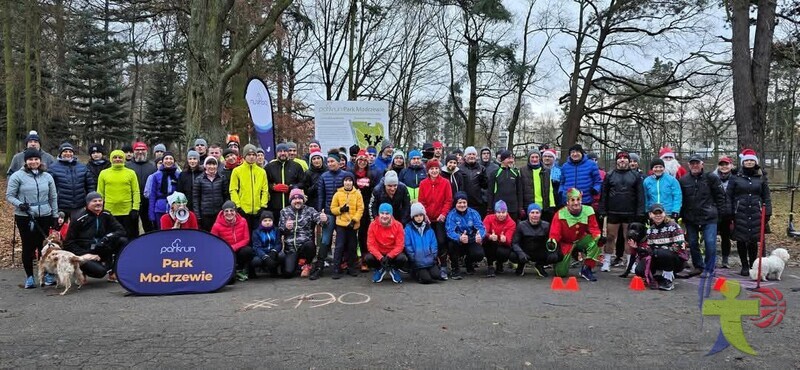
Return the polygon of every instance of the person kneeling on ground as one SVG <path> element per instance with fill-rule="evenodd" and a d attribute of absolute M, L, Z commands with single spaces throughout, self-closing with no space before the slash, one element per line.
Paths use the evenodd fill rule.
<path fill-rule="evenodd" d="M 518 263 L 517 274 L 521 276 L 524 274 L 524 265 L 529 261 L 533 261 L 535 270 L 540 277 L 548 277 L 543 265 L 559 261 L 547 261 L 548 252 L 546 249 L 546 244 L 550 228 L 550 223 L 542 220 L 542 207 L 535 203 L 531 203 L 527 208 L 528 218 L 519 222 L 514 233 L 511 248 L 512 252 L 509 257 L 512 262 Z"/>
<path fill-rule="evenodd" d="M 399 222 L 394 219 L 392 206 L 388 203 L 384 203 L 379 206 L 379 215 L 371 224 L 368 230 L 368 235 L 367 244 L 369 253 L 365 257 L 365 261 L 369 267 L 374 269 L 372 281 L 377 284 L 382 281 L 388 271 L 394 283 L 402 283 L 402 279 L 398 269 L 406 265 L 408 259 L 404 252 L 404 236 L 403 227 Z"/>
<path fill-rule="evenodd" d="M 582 204 L 583 195 L 581 191 L 575 188 L 571 188 L 565 192 L 567 205 L 558 211 L 552 221 L 549 236 L 550 240 L 560 246 L 563 259 L 555 265 L 555 275 L 561 277 L 567 277 L 573 252 L 583 252 L 583 266 L 580 272 L 580 276 L 589 281 L 597 281 L 592 272 L 600 252 L 597 242 L 601 234 L 593 208 Z"/>
<path fill-rule="evenodd" d="M 230 245 L 236 255 L 236 273 L 235 278 L 242 282 L 247 280 L 251 276 L 255 276 L 254 269 L 249 265 L 253 257 L 253 249 L 249 246 L 250 240 L 250 235 L 247 222 L 236 210 L 236 206 L 232 201 L 228 200 L 223 205 L 211 230 L 212 234 L 218 236 Z"/>
<path fill-rule="evenodd" d="M 114 270 L 116 256 L 128 242 L 125 229 L 112 214 L 104 210 L 104 200 L 98 192 L 91 192 L 85 197 L 86 208 L 79 212 L 76 219 L 69 223 L 69 227 L 64 245 L 64 249 L 89 260 L 81 265 L 81 270 L 87 275 L 94 278 L 102 278 L 108 273 L 110 282 L 116 282 L 116 276 Z"/>
<path fill-rule="evenodd" d="M 647 231 L 646 242 L 639 244 L 631 238 L 627 239 L 628 247 L 639 249 L 637 264 L 635 270 L 636 274 L 646 279 L 652 288 L 669 291 L 674 289 L 674 271 L 681 271 L 688 257 L 686 249 L 683 229 L 673 220 L 667 217 L 663 205 L 656 203 L 650 207 L 649 215 L 651 222 L 650 227 Z"/>
<path fill-rule="evenodd" d="M 283 222 L 279 225 L 279 230 L 284 240 L 284 252 L 286 256 L 284 276 L 289 277 L 293 276 L 295 269 L 299 264 L 301 270 L 300 277 L 310 277 L 313 266 L 312 263 L 317 251 L 316 249 L 314 233 L 317 225 L 328 222 L 327 215 L 323 212 L 319 212 L 305 203 L 307 199 L 302 189 L 291 189 L 289 198 L 291 205 L 281 210 L 279 219 Z"/>
<path fill-rule="evenodd" d="M 274 217 L 271 211 L 266 210 L 261 212 L 260 217 L 260 224 L 251 234 L 252 249 L 255 255 L 251 262 L 252 269 L 263 269 L 269 272 L 271 276 L 276 277 L 278 274 L 278 267 L 282 265 L 282 271 L 285 278 L 287 270 L 295 271 L 293 267 L 285 266 L 286 256 L 281 245 L 281 242 L 274 224 Z"/>
<path fill-rule="evenodd" d="M 485 227 L 477 211 L 468 207 L 467 200 L 467 196 L 466 192 L 458 191 L 454 198 L 455 203 L 454 208 L 450 210 L 446 218 L 445 227 L 448 239 L 450 239 L 450 256 L 452 272 L 450 277 L 455 280 L 460 280 L 462 278 L 459 266 L 459 260 L 461 256 L 466 256 L 465 260 L 466 270 L 467 274 L 474 274 L 474 263 L 480 262 L 484 257 L 484 252 L 481 246 L 486 233 Z"/>
<path fill-rule="evenodd" d="M 503 265 L 509 258 L 512 253 L 512 240 L 516 227 L 516 223 L 509 217 L 507 205 L 503 200 L 498 200 L 494 206 L 494 213 L 486 216 L 483 222 L 485 227 L 487 236 L 483 245 L 487 260 L 487 277 L 495 277 L 495 273 L 499 274 L 503 274 Z M 517 272 L 518 276 L 522 274 L 523 265 L 518 265 Z"/>
<path fill-rule="evenodd" d="M 405 252 L 409 259 L 412 277 L 415 277 L 419 283 L 426 284 L 432 283 L 436 280 L 442 280 L 440 274 L 440 270 L 436 263 L 438 251 L 436 237 L 434 232 L 426 218 L 426 212 L 424 206 L 418 202 L 411 205 L 411 215 L 412 219 L 405 227 Z"/>

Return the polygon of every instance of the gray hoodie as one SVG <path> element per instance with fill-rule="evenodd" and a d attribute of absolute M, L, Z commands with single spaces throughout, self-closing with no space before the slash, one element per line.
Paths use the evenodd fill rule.
<path fill-rule="evenodd" d="M 44 171 L 44 166 L 41 167 L 36 174 L 23 168 L 15 172 L 9 177 L 6 195 L 7 201 L 12 204 L 15 208 L 14 214 L 20 216 L 28 216 L 28 214 L 19 210 L 19 205 L 27 202 L 30 206 L 30 212 L 34 217 L 56 216 L 58 212 L 57 199 L 57 193 L 55 183 L 51 175 Z"/>

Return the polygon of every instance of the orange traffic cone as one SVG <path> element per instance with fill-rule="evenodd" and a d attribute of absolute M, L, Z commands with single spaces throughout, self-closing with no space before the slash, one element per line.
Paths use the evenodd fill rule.
<path fill-rule="evenodd" d="M 579 288 L 576 277 L 572 276 L 567 281 L 565 288 L 565 290 L 570 291 L 579 291 Z"/>
<path fill-rule="evenodd" d="M 564 290 L 564 283 L 562 278 L 560 277 L 554 277 L 551 283 L 551 290 Z"/>
<path fill-rule="evenodd" d="M 724 277 L 718 277 L 715 281 L 713 288 L 716 291 L 720 291 L 724 285 L 726 281 L 726 278 Z"/>
<path fill-rule="evenodd" d="M 632 278 L 632 279 L 629 286 L 629 289 L 639 291 L 641 291 L 645 290 L 645 287 L 643 279 L 639 276 L 637 275 Z"/>

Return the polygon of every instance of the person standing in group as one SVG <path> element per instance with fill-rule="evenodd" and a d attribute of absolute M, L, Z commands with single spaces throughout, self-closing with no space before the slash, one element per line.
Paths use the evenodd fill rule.
<path fill-rule="evenodd" d="M 427 177 L 427 171 L 422 161 L 422 153 L 418 150 L 415 149 L 410 151 L 408 155 L 409 162 L 408 166 L 398 173 L 399 181 L 405 185 L 408 191 L 410 199 L 413 203 L 418 200 L 419 188 L 420 182 Z"/>
<path fill-rule="evenodd" d="M 96 143 L 89 146 L 89 152 L 90 158 L 86 165 L 89 172 L 89 176 L 91 176 L 91 180 L 95 187 L 90 191 L 95 191 L 97 182 L 101 171 L 111 167 L 110 161 L 105 158 L 105 148 L 100 144 Z"/>
<path fill-rule="evenodd" d="M 561 176 L 559 188 L 560 198 L 565 202 L 567 198 L 566 191 L 572 188 L 579 190 L 583 197 L 582 204 L 587 205 L 592 205 L 594 195 L 599 195 L 601 190 L 602 180 L 600 171 L 596 163 L 588 158 L 580 144 L 575 144 L 569 150 L 569 157 L 565 163 L 561 166 Z"/>
<path fill-rule="evenodd" d="M 245 162 L 232 171 L 229 186 L 230 198 L 236 206 L 237 210 L 245 219 L 250 230 L 255 229 L 258 225 L 260 221 L 260 212 L 266 209 L 269 201 L 268 182 L 265 170 L 256 164 L 256 148 L 251 144 L 246 144 L 243 150 Z"/>
<path fill-rule="evenodd" d="M 659 152 L 659 158 L 664 161 L 665 167 L 666 172 L 675 178 L 678 179 L 687 174 L 686 169 L 681 166 L 679 161 L 677 160 L 674 152 L 671 148 L 667 147 L 662 147 Z"/>
<path fill-rule="evenodd" d="M 234 169 L 238 167 L 242 164 L 242 160 L 239 156 L 238 152 L 230 148 L 226 148 L 222 153 L 223 160 L 221 164 L 221 168 L 218 170 L 222 176 L 229 179 L 232 178 L 231 176 Z"/>
<path fill-rule="evenodd" d="M 720 243 L 722 259 L 721 268 L 725 269 L 729 268 L 729 257 L 731 249 L 731 238 L 733 229 L 734 217 L 730 208 L 725 208 L 723 213 L 719 214 L 719 220 L 717 229 L 720 239 Z M 727 156 L 723 156 L 719 159 L 717 168 L 713 173 L 719 178 L 722 186 L 726 191 L 726 199 L 729 205 L 735 205 L 727 192 L 728 185 L 733 176 L 734 168 L 732 160 Z"/>
<path fill-rule="evenodd" d="M 145 192 L 147 192 L 146 184 L 148 177 L 157 171 L 155 163 L 148 160 L 147 155 L 148 148 L 146 144 L 142 142 L 136 142 L 133 146 L 134 155 L 132 160 L 125 163 L 126 167 L 134 171 L 138 181 L 139 199 L 145 199 Z M 154 226 L 149 217 L 149 201 L 141 201 L 141 208 L 137 208 L 137 216 L 141 219 L 142 227 L 145 233 L 153 230 Z M 138 221 L 136 221 L 137 225 L 135 227 L 136 231 L 135 236 L 129 233 L 127 237 L 132 238 L 138 236 Z M 107 205 L 112 201 L 104 195 Z M 121 216 L 112 211 L 115 217 Z M 112 157 L 112 168 L 114 162 Z M 132 230 L 127 228 L 129 232 Z"/>
<path fill-rule="evenodd" d="M 224 202 L 230 199 L 229 186 L 229 179 L 222 177 L 218 172 L 218 162 L 216 158 L 212 156 L 208 156 L 203 164 L 204 172 L 196 178 L 195 185 L 192 190 L 192 208 L 195 214 L 198 218 L 198 222 L 201 229 L 206 231 L 210 231 L 216 221 L 216 217 Z"/>
<path fill-rule="evenodd" d="M 516 222 L 520 216 L 524 216 L 525 212 L 522 208 L 522 186 L 519 169 L 514 166 L 514 156 L 509 150 L 503 150 L 498 153 L 500 160 L 500 167 L 493 172 L 488 174 L 488 193 L 487 204 L 490 208 L 487 213 L 493 213 L 494 211 L 491 207 L 499 200 L 503 200 L 507 206 L 509 211 L 509 216 Z"/>
<path fill-rule="evenodd" d="M 627 233 L 628 225 L 644 218 L 645 199 L 642 181 L 638 174 L 630 169 L 630 155 L 625 151 L 619 151 L 616 156 L 616 168 L 607 174 L 603 182 L 598 211 L 599 217 L 607 217 L 606 234 L 607 238 L 604 248 L 604 258 L 601 271 L 610 272 L 611 262 L 615 256 L 618 233 L 624 237 Z M 633 251 L 629 249 L 628 253 L 629 259 Z"/>
<path fill-rule="evenodd" d="M 477 151 L 475 147 L 469 146 L 464 151 L 464 162 L 460 167 L 460 172 L 464 173 L 465 179 L 465 185 L 463 190 L 468 194 L 468 204 L 480 214 L 483 219 L 486 215 L 487 208 L 484 197 L 488 184 L 487 171 L 479 161 Z"/>
<path fill-rule="evenodd" d="M 295 143 L 290 141 L 286 143 L 287 149 L 288 160 L 293 162 L 297 164 L 301 167 L 302 171 L 300 172 L 306 172 L 309 168 L 308 163 L 303 159 L 298 157 L 298 145 Z"/>
<path fill-rule="evenodd" d="M 741 276 L 748 276 L 750 270 L 758 257 L 758 246 L 762 224 L 761 219 L 761 207 L 765 207 L 765 221 L 768 225 L 772 212 L 772 208 L 770 190 L 767 178 L 759 165 L 759 161 L 755 151 L 751 149 L 744 149 L 740 155 L 741 168 L 729 181 L 727 188 L 728 198 L 733 202 L 731 209 L 734 219 L 733 239 L 737 242 L 737 250 L 742 262 Z"/>
<path fill-rule="evenodd" d="M 318 200 L 318 190 L 317 186 L 319 178 L 326 170 L 325 158 L 323 157 L 322 152 L 318 150 L 313 150 L 309 156 L 309 169 L 305 173 L 303 179 L 303 185 L 300 187 L 305 190 L 306 195 L 308 198 L 308 204 L 312 205 L 316 205 Z"/>
<path fill-rule="evenodd" d="M 334 253 L 332 279 L 339 279 L 343 276 L 342 265 L 344 261 L 347 265 L 347 273 L 352 276 L 357 276 L 359 268 L 357 262 L 356 246 L 358 241 L 356 234 L 362 222 L 362 216 L 365 212 L 364 208 L 364 203 L 361 192 L 354 187 L 355 180 L 352 175 L 346 175 L 343 179 L 343 187 L 339 188 L 333 197 L 331 205 L 331 212 L 335 216 L 336 246 Z"/>
<path fill-rule="evenodd" d="M 169 205 L 166 198 L 178 189 L 178 168 L 174 156 L 171 152 L 165 152 L 162 157 L 162 166 L 154 175 L 150 187 L 147 191 L 148 195 L 150 219 L 157 229 L 161 230 L 161 217 L 169 212 Z"/>
<path fill-rule="evenodd" d="M 13 156 L 8 168 L 7 176 L 10 176 L 21 168 L 26 164 L 24 158 L 25 150 L 30 148 L 42 151 L 41 155 L 41 162 L 45 164 L 45 168 L 51 166 L 55 159 L 54 157 L 45 151 L 41 150 L 41 143 L 39 135 L 36 131 L 30 131 L 25 140 L 26 149 L 17 153 Z"/>
<path fill-rule="evenodd" d="M 218 166 L 221 166 L 224 161 L 224 159 L 223 154 L 222 156 L 223 151 L 220 145 L 216 144 L 211 144 L 208 148 L 208 157 L 213 157 L 217 160 Z M 203 160 L 203 163 L 205 163 L 205 160 Z M 218 171 L 219 173 L 219 168 Z"/>
<path fill-rule="evenodd" d="M 50 174 L 46 172 L 46 165 L 42 163 L 41 153 L 39 149 L 30 147 L 23 152 L 24 165 L 9 177 L 6 194 L 6 199 L 14 208 L 14 220 L 19 231 L 22 244 L 22 261 L 26 276 L 24 289 L 36 288 L 33 274 L 33 261 L 37 252 L 40 254 L 46 232 L 51 228 L 58 216 L 58 202 L 55 182 Z M 45 281 L 45 285 L 55 285 L 55 280 L 49 275 L 49 280 Z"/>
<path fill-rule="evenodd" d="M 374 189 L 379 186 L 382 174 L 382 172 L 369 165 L 368 156 L 365 150 L 360 150 L 356 156 L 355 164 L 352 169 L 355 180 L 355 188 L 359 191 L 366 206 L 370 204 L 371 199 Z M 367 252 L 367 238 L 368 230 L 371 220 L 371 212 L 365 209 L 359 222 L 361 227 L 358 231 L 358 242 L 362 258 L 361 265 L 361 270 L 365 272 L 368 270 L 363 262 L 363 257 Z"/>
<path fill-rule="evenodd" d="M 198 178 L 202 175 L 204 171 L 201 160 L 200 154 L 194 150 L 190 150 L 187 154 L 186 164 L 178 177 L 177 191 L 185 194 L 188 198 L 188 209 L 190 210 L 194 209 L 193 204 L 193 189 Z"/>
<path fill-rule="evenodd" d="M 392 156 L 392 160 L 391 165 L 387 170 L 393 170 L 399 174 L 402 170 L 404 170 L 406 166 L 406 162 L 405 155 L 401 150 L 395 149 Z"/>
<path fill-rule="evenodd" d="M 301 165 L 289 158 L 289 146 L 285 143 L 281 143 L 276 146 L 276 158 L 266 165 L 265 170 L 267 176 L 267 180 L 270 185 L 268 209 L 274 214 L 278 214 L 281 210 L 289 205 L 289 196 L 290 190 L 301 186 L 303 182 L 304 171 Z"/>
<path fill-rule="evenodd" d="M 538 204 L 542 209 L 542 219 L 547 221 L 551 220 L 556 208 L 556 190 L 551 180 L 551 171 L 542 165 L 540 152 L 533 150 L 528 153 L 528 163 L 520 169 L 520 179 L 522 191 L 522 205 L 528 205 L 532 203 Z M 521 221 L 527 219 L 528 217 L 521 217 Z"/>
<path fill-rule="evenodd" d="M 703 159 L 700 155 L 695 154 L 690 157 L 689 161 L 690 173 L 678 179 L 682 192 L 682 201 L 681 214 L 686 230 L 686 238 L 691 252 L 692 262 L 694 269 L 685 274 L 676 275 L 680 278 L 688 278 L 705 273 L 710 277 L 715 267 L 716 255 L 716 242 L 718 218 L 722 210 L 727 206 L 725 192 L 718 177 L 709 172 L 704 172 Z M 702 231 L 705 248 L 704 258 L 699 249 L 699 235 Z"/>
<path fill-rule="evenodd" d="M 202 164 L 209 155 L 209 149 L 208 144 L 206 140 L 201 138 L 197 138 L 194 143 L 194 149 L 198 154 L 198 162 Z"/>
<path fill-rule="evenodd" d="M 458 160 L 456 156 L 452 154 L 450 154 L 445 157 L 444 167 L 441 168 L 440 172 L 440 176 L 447 180 L 450 184 L 452 194 L 454 195 L 460 191 L 464 191 L 466 187 L 466 175 L 462 172 L 460 170 L 458 166 Z"/>
<path fill-rule="evenodd" d="M 59 209 L 67 215 L 70 220 L 74 220 L 77 213 L 85 208 L 85 196 L 96 189 L 96 184 L 93 179 L 86 166 L 81 163 L 75 158 L 73 145 L 65 141 L 59 148 L 59 155 L 56 161 L 49 167 L 48 171 L 51 175 L 55 183 L 58 196 Z"/>
<path fill-rule="evenodd" d="M 327 160 L 328 171 L 322 174 L 319 179 L 317 184 L 318 196 L 318 201 L 316 208 L 318 212 L 322 212 L 326 214 L 326 219 L 330 218 L 332 222 L 323 222 L 323 227 L 321 244 L 318 250 L 317 259 L 314 267 L 309 277 L 317 280 L 321 275 L 324 267 L 325 261 L 331 249 L 332 239 L 335 224 L 333 214 L 330 209 L 333 197 L 337 190 L 343 186 L 343 180 L 348 175 L 354 177 L 353 174 L 345 170 L 341 169 L 340 156 L 338 150 L 329 152 Z"/>
<path fill-rule="evenodd" d="M 558 164 L 555 150 L 548 148 L 543 148 L 541 154 L 542 168 L 550 171 L 550 177 L 553 187 L 553 191 L 555 198 L 556 207 L 565 203 L 560 197 L 559 188 L 560 188 L 561 172 L 561 168 Z"/>
<path fill-rule="evenodd" d="M 439 262 L 442 279 L 446 278 L 448 274 L 446 266 L 448 253 L 448 246 L 447 233 L 445 227 L 445 223 L 447 215 L 452 205 L 452 194 L 450 185 L 448 181 L 440 176 L 440 162 L 436 159 L 431 159 L 426 163 L 427 173 L 427 177 L 420 183 L 419 190 L 419 201 L 424 207 L 426 211 L 437 239 Z"/>
<path fill-rule="evenodd" d="M 130 241 L 139 236 L 140 208 L 143 203 L 139 186 L 140 180 L 136 172 L 126 165 L 124 152 L 120 150 L 115 150 L 110 153 L 111 167 L 101 172 L 98 178 L 97 191 L 104 200 L 105 209 L 112 214 L 125 229 L 127 237 Z"/>

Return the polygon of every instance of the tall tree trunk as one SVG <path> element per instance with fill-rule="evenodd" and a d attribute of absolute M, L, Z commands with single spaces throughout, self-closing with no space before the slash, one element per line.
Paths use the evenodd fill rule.
<path fill-rule="evenodd" d="M 767 100 L 770 70 L 772 57 L 772 46 L 775 27 L 777 0 L 758 0 L 758 18 L 756 24 L 752 64 L 752 73 L 754 93 L 753 130 L 755 135 L 755 144 L 754 148 L 757 153 L 762 153 L 765 148 L 765 135 L 767 108 L 768 108 Z"/>
<path fill-rule="evenodd" d="M 355 90 L 355 82 L 356 65 L 355 67 L 356 59 L 355 55 L 356 43 L 356 26 L 357 4 L 357 0 L 350 0 L 349 12 L 348 15 L 349 27 L 348 69 L 347 73 L 348 75 L 348 100 L 352 101 L 356 100 L 357 93 Z"/>
<path fill-rule="evenodd" d="M 14 69 L 12 55 L 11 23 L 12 21 L 11 10 L 12 12 L 11 1 L 3 1 L 3 24 L 2 26 L 3 36 L 5 83 L 6 109 L 6 148 L 5 162 L 7 167 L 15 153 L 17 140 L 16 135 L 15 110 L 14 79 L 13 73 Z"/>
<path fill-rule="evenodd" d="M 477 97 L 478 99 L 477 86 L 477 78 L 479 59 L 479 47 L 478 40 L 468 39 L 468 51 L 467 70 L 469 82 L 469 95 L 468 112 L 463 147 L 474 146 L 475 141 L 476 123 Z"/>
<path fill-rule="evenodd" d="M 33 31 L 34 24 L 38 24 L 38 20 L 34 19 L 34 14 L 33 7 L 36 5 L 33 0 L 25 0 L 25 16 L 26 20 L 24 40 L 24 105 L 25 127 L 27 132 L 34 128 L 33 93 L 33 88 L 32 63 L 31 59 L 32 49 L 31 45 L 32 39 L 35 35 Z"/>

